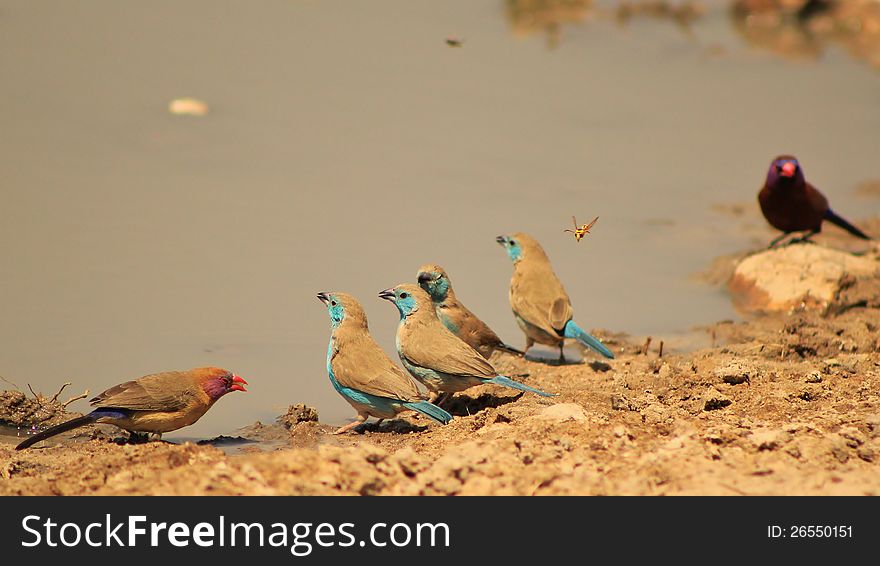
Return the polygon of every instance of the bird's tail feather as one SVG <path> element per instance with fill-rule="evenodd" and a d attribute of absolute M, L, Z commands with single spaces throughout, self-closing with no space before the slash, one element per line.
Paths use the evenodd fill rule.
<path fill-rule="evenodd" d="M 417 402 L 412 402 L 404 403 L 404 406 L 410 409 L 414 410 L 431 418 L 442 424 L 446 424 L 451 421 L 453 417 L 447 412 L 441 408 L 427 401 L 421 401 Z"/>
<path fill-rule="evenodd" d="M 525 356 L 525 352 L 516 348 L 505 343 L 501 343 L 497 345 L 496 344 L 495 348 L 502 351 L 521 357 Z"/>
<path fill-rule="evenodd" d="M 551 397 L 556 395 L 539 390 L 512 380 L 505 376 L 497 376 L 487 381 L 490 383 L 505 386 L 522 391 L 530 392 L 545 397 Z"/>
<path fill-rule="evenodd" d="M 27 448 L 38 442 L 61 433 L 95 422 L 101 416 L 93 413 L 85 415 L 49 428 L 34 435 L 27 438 L 16 446 L 16 450 L 22 450 Z"/>
<path fill-rule="evenodd" d="M 825 214 L 825 219 L 842 228 L 855 236 L 869 241 L 871 238 L 859 229 L 835 213 L 829 208 Z"/>
<path fill-rule="evenodd" d="M 607 358 L 613 359 L 614 355 L 610 350 L 597 339 L 583 330 L 570 320 L 566 325 L 564 329 L 564 336 L 567 338 L 573 338 Z"/>

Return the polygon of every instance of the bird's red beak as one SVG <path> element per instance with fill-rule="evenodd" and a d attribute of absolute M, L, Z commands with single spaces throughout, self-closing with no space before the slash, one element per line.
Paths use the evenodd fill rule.
<path fill-rule="evenodd" d="M 232 384 L 230 388 L 231 391 L 240 391 L 247 392 L 243 385 L 247 385 L 247 383 L 244 379 L 237 375 L 233 375 Z"/>
<path fill-rule="evenodd" d="M 796 171 L 796 167 L 794 163 L 790 162 L 787 162 L 782 165 L 781 172 L 783 176 L 788 177 L 793 177 Z"/>

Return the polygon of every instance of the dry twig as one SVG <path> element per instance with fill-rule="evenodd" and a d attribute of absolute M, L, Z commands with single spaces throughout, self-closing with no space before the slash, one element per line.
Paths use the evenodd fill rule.
<path fill-rule="evenodd" d="M 60 405 L 65 409 L 70 404 L 75 401 L 89 397 L 89 391 L 87 388 L 82 394 L 72 397 Z"/>
<path fill-rule="evenodd" d="M 69 382 L 65 382 L 54 396 L 52 397 L 50 402 L 55 402 L 62 391 L 67 387 L 71 385 L 71 383 Z"/>

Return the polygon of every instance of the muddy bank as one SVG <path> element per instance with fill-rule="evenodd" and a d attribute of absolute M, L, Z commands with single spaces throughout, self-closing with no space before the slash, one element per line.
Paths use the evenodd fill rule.
<path fill-rule="evenodd" d="M 0 441 L 0 494 L 506 494 L 529 495 L 574 494 L 880 494 L 880 331 L 880 309 L 865 305 L 834 315 L 811 311 L 770 315 L 739 323 L 723 322 L 703 329 L 714 344 L 698 351 L 657 353 L 657 339 L 645 355 L 643 341 L 604 334 L 618 356 L 616 360 L 559 366 L 499 356 L 496 363 L 506 373 L 529 373 L 528 383 L 560 395 L 549 400 L 486 386 L 458 395 L 449 408 L 457 418 L 445 427 L 413 417 L 366 427 L 358 434 L 332 436 L 333 427 L 316 421 L 305 407 L 293 409 L 277 423 L 259 424 L 233 434 L 262 441 L 230 454 L 210 445 L 152 443 L 120 446 L 88 434 L 43 448 L 15 452 L 12 437 Z"/>

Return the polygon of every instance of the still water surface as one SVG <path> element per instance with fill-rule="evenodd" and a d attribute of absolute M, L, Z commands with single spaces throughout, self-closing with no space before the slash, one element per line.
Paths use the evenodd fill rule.
<path fill-rule="evenodd" d="M 506 302 L 511 265 L 493 238 L 503 232 L 528 231 L 543 243 L 568 290 L 581 325 L 655 336 L 683 332 L 699 324 L 736 316 L 723 293 L 692 279 L 713 257 L 759 244 L 773 235 L 759 222 L 719 214 L 717 205 L 744 204 L 750 219 L 765 168 L 776 153 L 793 152 L 840 212 L 856 219 L 876 212 L 854 193 L 859 182 L 879 176 L 880 88 L 877 71 L 831 45 L 815 59 L 791 61 L 743 40 L 722 3 L 713 3 L 687 28 L 664 19 L 634 18 L 624 26 L 594 7 L 561 26 L 531 28 L 504 1 L 268 1 L 256 3 L 206 1 L 133 3 L 91 0 L 82 2 L 0 2 L 0 171 L 3 218 L 0 228 L 0 376 L 51 393 L 65 380 L 95 393 L 121 381 L 162 370 L 218 364 L 250 380 L 250 393 L 231 395 L 178 437 L 208 436 L 272 418 L 296 401 L 317 407 L 323 421 L 340 422 L 354 413 L 329 385 L 324 364 L 330 323 L 316 292 L 341 289 L 361 298 L 378 342 L 393 353 L 397 312 L 375 294 L 399 282 L 413 280 L 419 264 L 436 261 L 447 268 L 459 297 L 513 345 L 524 343 Z M 184 95 L 203 99 L 211 109 L 206 117 L 173 116 L 167 102 Z M 583 222 L 601 217 L 580 245 L 564 232 L 574 214 Z M 460 48 L 446 46 L 447 36 L 464 40 Z"/>

